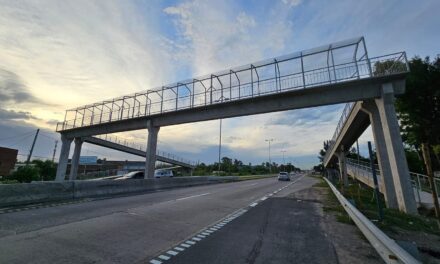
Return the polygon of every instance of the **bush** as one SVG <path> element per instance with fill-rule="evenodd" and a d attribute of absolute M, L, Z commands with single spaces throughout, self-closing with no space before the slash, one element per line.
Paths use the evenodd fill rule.
<path fill-rule="evenodd" d="M 11 180 L 16 180 L 22 183 L 27 182 L 35 181 L 40 180 L 40 178 L 39 169 L 35 167 L 30 166 L 26 165 L 28 166 L 25 166 L 18 168 L 18 170 L 12 173 L 11 177 L 8 178 Z"/>

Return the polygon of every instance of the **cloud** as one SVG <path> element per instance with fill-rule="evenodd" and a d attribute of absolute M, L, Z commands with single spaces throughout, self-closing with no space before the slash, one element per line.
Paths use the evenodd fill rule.
<path fill-rule="evenodd" d="M 18 120 L 16 119 L 23 120 L 36 119 L 36 118 L 32 116 L 30 112 L 18 111 L 1 109 L 0 107 L 0 119 L 7 120 Z"/>
<path fill-rule="evenodd" d="M 290 6 L 290 7 L 294 7 L 300 5 L 302 2 L 302 0 L 282 0 L 283 3 Z"/>
<path fill-rule="evenodd" d="M 15 103 L 13 104 L 20 103 L 37 103 L 41 101 L 34 97 L 29 91 L 29 90 L 20 78 L 19 76 L 12 72 L 0 68 L 0 102 L 3 106 L 6 104 Z"/>

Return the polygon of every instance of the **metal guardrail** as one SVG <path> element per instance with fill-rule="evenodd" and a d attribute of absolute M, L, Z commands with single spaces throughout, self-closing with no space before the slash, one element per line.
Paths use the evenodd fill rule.
<path fill-rule="evenodd" d="M 295 90 L 312 88 L 318 86 L 374 77 L 391 75 L 407 71 L 406 56 L 404 52 L 397 53 L 369 59 L 363 37 L 351 40 L 337 43 L 318 48 L 247 65 L 165 86 L 159 88 L 137 93 L 67 110 L 64 121 L 57 124 L 56 130 L 60 131 L 129 119 L 154 115 L 240 100 Z"/>
<path fill-rule="evenodd" d="M 146 145 L 140 144 L 133 142 L 125 140 L 127 139 L 118 138 L 117 136 L 113 135 L 113 136 L 105 134 L 106 135 L 97 135 L 92 137 L 94 137 L 117 144 L 125 146 L 130 148 L 137 149 L 142 151 L 146 151 L 147 147 Z M 193 161 L 186 159 L 180 157 L 174 154 L 159 150 L 156 150 L 156 155 L 173 160 L 179 162 L 191 165 L 191 166 L 195 166 L 198 164 L 194 161 Z"/>
<path fill-rule="evenodd" d="M 345 210 L 353 221 L 370 243 L 375 249 L 384 261 L 391 264 L 400 263 L 416 264 L 421 262 L 416 259 L 406 251 L 399 246 L 396 242 L 389 237 L 377 227 L 367 218 L 343 196 L 330 181 L 324 178 L 327 183 Z"/>

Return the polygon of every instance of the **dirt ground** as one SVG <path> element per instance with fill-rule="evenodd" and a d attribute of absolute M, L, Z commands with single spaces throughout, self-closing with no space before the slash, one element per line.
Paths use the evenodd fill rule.
<path fill-rule="evenodd" d="M 339 222 L 337 219 L 337 212 L 328 210 L 324 210 L 332 201 L 328 201 L 328 195 L 329 189 L 325 187 L 314 187 L 291 194 L 291 197 L 304 201 L 317 203 L 322 215 L 322 220 L 321 225 L 325 231 L 327 236 L 331 239 L 338 257 L 338 261 L 342 264 L 363 263 L 371 264 L 384 263 L 373 247 L 370 244 L 363 236 L 355 225 L 346 223 Z"/>

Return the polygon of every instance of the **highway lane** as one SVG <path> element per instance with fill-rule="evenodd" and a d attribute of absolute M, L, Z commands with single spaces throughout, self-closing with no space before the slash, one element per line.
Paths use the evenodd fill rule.
<path fill-rule="evenodd" d="M 0 263 L 144 263 L 162 251 L 180 242 L 229 214 L 248 205 L 263 196 L 290 184 L 286 182 L 278 182 L 275 177 L 266 179 L 183 188 L 145 194 L 90 201 L 81 203 L 4 214 L 0 214 Z M 311 182 L 300 181 L 280 191 L 277 195 L 282 196 L 289 192 L 309 187 Z"/>

